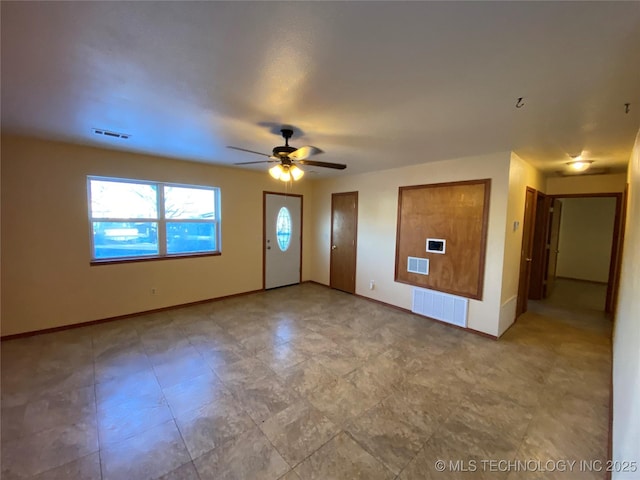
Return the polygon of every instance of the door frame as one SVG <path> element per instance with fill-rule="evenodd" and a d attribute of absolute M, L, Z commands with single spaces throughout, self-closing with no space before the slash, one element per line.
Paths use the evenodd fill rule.
<path fill-rule="evenodd" d="M 626 219 L 622 217 L 623 207 L 623 198 L 624 194 L 620 192 L 611 192 L 609 193 L 561 194 L 548 195 L 548 197 L 553 199 L 572 198 L 584 198 L 603 197 L 616 198 L 616 203 L 613 230 L 612 243 L 610 255 L 609 273 L 608 277 L 606 297 L 604 309 L 605 313 L 612 313 L 615 309 L 616 293 L 618 289 L 619 285 L 621 262 L 621 234 L 624 230 L 624 223 Z"/>
<path fill-rule="evenodd" d="M 358 234 L 358 206 L 359 198 L 358 191 L 352 191 L 348 192 L 331 193 L 331 208 L 330 229 L 330 233 L 329 268 L 329 287 L 334 288 L 331 284 L 332 272 L 332 261 L 333 251 L 331 247 L 333 244 L 333 238 L 334 230 L 333 232 L 334 209 L 334 199 L 336 196 L 355 195 L 355 217 L 354 240 L 354 248 L 355 252 L 353 262 L 354 279 L 353 292 L 347 292 L 350 293 L 355 294 L 356 290 L 357 258 Z"/>
<path fill-rule="evenodd" d="M 263 213 L 262 218 L 263 222 L 262 243 L 262 290 L 266 290 L 266 249 L 267 245 L 266 230 L 266 203 L 267 195 L 276 195 L 286 197 L 300 197 L 300 256 L 299 283 L 302 282 L 303 236 L 303 207 L 304 207 L 302 194 L 297 194 L 267 191 L 263 191 Z"/>
<path fill-rule="evenodd" d="M 612 307 L 611 314 L 614 319 L 616 314 L 622 263 L 624 240 L 626 229 L 626 224 L 628 201 L 629 184 L 626 183 L 624 192 L 622 193 L 619 223 L 618 221 L 615 225 L 619 225 L 618 240 L 618 249 L 616 252 L 616 261 L 613 284 L 613 289 L 610 301 Z"/>

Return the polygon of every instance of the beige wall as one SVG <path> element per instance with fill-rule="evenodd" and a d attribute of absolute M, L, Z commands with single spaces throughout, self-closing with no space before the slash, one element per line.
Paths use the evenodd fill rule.
<path fill-rule="evenodd" d="M 627 175 L 623 173 L 621 174 L 593 175 L 580 175 L 561 177 L 549 177 L 546 181 L 546 193 L 550 195 L 567 194 L 613 193 L 616 192 L 623 192 L 625 188 L 627 180 Z"/>
<path fill-rule="evenodd" d="M 360 175 L 344 176 L 314 182 L 314 197 L 313 216 L 315 220 L 311 272 L 312 279 L 323 284 L 329 284 L 330 220 L 331 193 L 358 191 L 358 240 L 356 293 L 410 310 L 412 286 L 394 282 L 397 213 L 398 187 L 403 186 L 487 178 L 492 178 L 487 251 L 484 284 L 483 301 L 470 300 L 469 315 L 469 328 L 493 335 L 498 335 L 498 314 L 500 303 L 505 223 L 507 204 L 508 175 L 510 158 L 508 151 L 496 154 L 435 162 Z M 376 286 L 374 290 L 369 289 L 369 281 L 374 279 Z"/>
<path fill-rule="evenodd" d="M 640 133 L 639 131 L 630 161 L 628 177 L 629 185 L 629 192 L 620 286 L 614 329 L 613 350 L 613 460 L 620 462 L 635 462 L 640 469 L 640 386 L 640 211 Z M 613 480 L 638 479 L 638 472 L 629 474 L 613 473 Z"/>
<path fill-rule="evenodd" d="M 272 179 L 264 172 L 256 172 L 58 143 L 3 136 L 1 145 L 2 161 L 2 269 L 2 336 L 77 323 L 256 290 L 262 288 L 262 190 L 283 191 L 283 184 Z M 87 174 L 217 186 L 221 189 L 222 219 L 222 256 L 95 266 L 89 266 L 90 254 L 86 183 Z M 310 181 L 295 184 L 293 193 L 304 193 L 304 253 L 311 241 L 310 200 Z M 303 281 L 310 277 L 310 258 L 303 255 Z M 152 297 L 150 288 L 156 288 L 160 294 Z"/>
<path fill-rule="evenodd" d="M 519 279 L 526 191 L 526 187 L 531 187 L 541 192 L 545 190 L 545 181 L 541 172 L 523 160 L 515 153 L 511 153 L 509 172 L 508 197 L 504 254 L 503 265 L 504 263 L 501 297 L 500 302 L 499 335 L 505 332 L 515 320 Z M 518 226 L 513 225 L 517 222 Z"/>
<path fill-rule="evenodd" d="M 598 282 L 608 282 L 616 206 L 616 198 L 610 197 L 590 197 L 586 198 L 562 198 L 562 211 L 559 240 L 559 250 L 557 262 L 557 276 Z"/>

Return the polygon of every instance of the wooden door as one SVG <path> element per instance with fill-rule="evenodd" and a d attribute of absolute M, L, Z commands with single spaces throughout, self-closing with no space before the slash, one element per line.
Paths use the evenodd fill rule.
<path fill-rule="evenodd" d="M 544 298 L 550 296 L 554 287 L 556 276 L 556 270 L 557 264 L 560 228 L 562 208 L 562 201 L 556 198 L 551 201 L 549 224 L 549 235 L 547 243 L 547 269 L 545 279 Z"/>
<path fill-rule="evenodd" d="M 516 314 L 516 319 L 523 313 L 527 311 L 527 303 L 531 271 L 531 267 L 533 243 L 533 234 L 535 222 L 536 198 L 537 191 L 527 186 L 525 201 L 525 209 L 523 223 L 523 233 L 521 253 L 519 281 Z"/>
<path fill-rule="evenodd" d="M 336 289 L 355 294 L 356 259 L 357 247 L 357 216 L 358 192 L 348 192 L 332 194 L 331 213 L 331 241 L 330 264 L 330 286 Z"/>
<path fill-rule="evenodd" d="M 535 300 L 543 299 L 544 293 L 545 274 L 547 266 L 547 243 L 550 199 L 544 194 L 537 192 L 535 222 L 534 226 L 532 256 L 530 282 L 528 299 Z"/>
<path fill-rule="evenodd" d="M 300 283 L 301 279 L 302 212 L 302 197 L 298 195 L 285 195 L 265 192 L 263 209 L 264 215 L 264 283 L 264 288 L 267 289 Z"/>

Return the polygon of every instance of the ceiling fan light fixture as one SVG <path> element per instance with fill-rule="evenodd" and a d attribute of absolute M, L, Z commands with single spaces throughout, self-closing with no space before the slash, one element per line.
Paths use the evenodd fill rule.
<path fill-rule="evenodd" d="M 294 165 L 290 166 L 281 164 L 279 164 L 272 167 L 268 170 L 271 177 L 277 180 L 280 180 L 284 182 L 288 182 L 292 180 L 296 181 L 300 179 L 304 175 L 304 171 L 298 167 Z"/>
<path fill-rule="evenodd" d="M 292 176 L 294 181 L 298 181 L 304 175 L 304 171 L 295 165 L 292 165 L 289 170 L 291 175 Z"/>
<path fill-rule="evenodd" d="M 280 180 L 284 182 L 289 182 L 291 179 L 291 174 L 289 170 L 284 168 L 282 169 L 282 173 L 280 176 Z"/>
<path fill-rule="evenodd" d="M 284 173 L 284 170 L 281 164 L 279 164 L 272 167 L 269 170 L 269 172 L 270 176 L 277 180 L 281 179 L 282 174 Z"/>
<path fill-rule="evenodd" d="M 567 164 L 571 170 L 578 172 L 582 172 L 585 171 L 590 168 L 590 167 L 593 162 L 594 161 L 577 160 L 579 161 L 575 161 L 567 162 Z"/>

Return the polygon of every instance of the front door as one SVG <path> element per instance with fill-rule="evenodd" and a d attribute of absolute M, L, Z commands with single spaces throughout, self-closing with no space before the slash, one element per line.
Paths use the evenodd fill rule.
<path fill-rule="evenodd" d="M 298 195 L 269 193 L 264 192 L 264 199 L 264 288 L 268 289 L 300 283 L 301 279 L 302 212 L 302 196 Z"/>
<path fill-rule="evenodd" d="M 357 246 L 357 212 L 358 192 L 353 192 L 332 194 L 331 221 L 330 281 L 330 287 L 350 293 L 355 293 L 356 260 Z"/>

